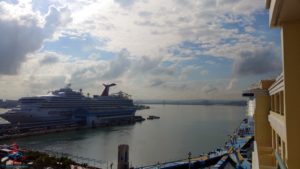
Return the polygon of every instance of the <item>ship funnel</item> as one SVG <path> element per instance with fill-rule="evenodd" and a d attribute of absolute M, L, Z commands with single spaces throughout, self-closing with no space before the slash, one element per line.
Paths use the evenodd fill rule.
<path fill-rule="evenodd" d="M 102 96 L 109 96 L 109 89 L 111 86 L 115 86 L 117 84 L 113 83 L 111 84 L 103 84 L 105 88 L 104 89 L 101 95 Z"/>

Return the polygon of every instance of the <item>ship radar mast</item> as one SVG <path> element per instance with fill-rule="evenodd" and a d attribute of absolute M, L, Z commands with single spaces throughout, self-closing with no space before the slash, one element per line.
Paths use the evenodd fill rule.
<path fill-rule="evenodd" d="M 117 84 L 114 83 L 110 84 L 103 84 L 104 88 L 105 87 L 101 95 L 102 96 L 109 96 L 109 88 L 116 85 Z"/>

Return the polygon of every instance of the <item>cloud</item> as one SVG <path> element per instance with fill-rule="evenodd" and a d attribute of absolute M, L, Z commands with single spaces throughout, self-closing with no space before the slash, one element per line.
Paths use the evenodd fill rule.
<path fill-rule="evenodd" d="M 31 76 L 25 84 L 28 85 L 28 90 L 30 91 L 26 91 L 32 95 L 36 94 L 37 95 L 45 94 L 47 92 L 53 90 L 51 89 L 56 89 L 53 87 L 61 87 L 65 86 L 66 82 L 66 77 L 63 75 L 56 75 L 58 76 L 53 76 L 49 77 L 45 76 L 38 76 L 40 77 Z"/>
<path fill-rule="evenodd" d="M 142 11 L 137 14 L 142 17 L 148 18 L 152 16 L 152 13 L 148 11 Z"/>
<path fill-rule="evenodd" d="M 233 89 L 233 88 L 237 82 L 238 79 L 236 78 L 232 78 L 229 83 L 226 89 L 229 90 Z"/>
<path fill-rule="evenodd" d="M 60 60 L 59 59 L 57 56 L 52 55 L 48 55 L 44 57 L 40 62 L 41 65 L 48 65 L 56 63 Z"/>
<path fill-rule="evenodd" d="M 1 93 L 7 90 L 14 90 L 14 92 L 8 93 L 5 94 L 5 97 L 16 98 L 23 96 L 28 96 L 44 94 L 50 90 L 52 90 L 63 87 L 68 83 L 72 83 L 75 90 L 81 88 L 88 90 L 95 91 L 98 89 L 100 83 L 104 82 L 103 75 L 108 70 L 109 61 L 105 61 L 97 59 L 93 60 L 89 58 L 73 58 L 70 56 L 57 53 L 53 52 L 44 52 L 40 51 L 29 54 L 27 58 L 21 66 L 18 74 L 14 75 L 1 75 L 0 87 Z"/>
<path fill-rule="evenodd" d="M 107 81 L 119 82 L 118 87 L 131 90 L 134 96 L 175 98 L 196 98 L 200 97 L 223 96 L 227 93 L 233 93 L 235 90 L 225 90 L 230 77 L 238 79 L 244 76 L 261 74 L 277 66 L 272 66 L 266 69 L 260 70 L 251 63 L 252 59 L 262 62 L 268 62 L 264 60 L 259 60 L 255 53 L 265 47 L 269 50 L 275 50 L 268 47 L 275 38 L 261 29 L 262 23 L 256 15 L 263 11 L 263 1 L 259 0 L 248 1 L 242 0 L 164 0 L 164 4 L 157 0 L 106 0 L 76 1 L 46 0 L 42 2 L 34 0 L 34 1 L 21 1 L 13 3 L 0 2 L 0 28 L 5 30 L 0 33 L 0 57 L 1 93 L 6 89 L 17 89 L 24 92 L 16 92 L 15 95 L 28 95 L 31 87 L 38 95 L 46 90 L 60 87 L 66 83 L 73 83 L 77 87 L 89 90 L 98 88 L 100 83 Z M 87 45 L 93 40 L 106 41 L 98 45 L 89 45 L 97 49 L 91 51 L 99 57 L 90 57 L 88 53 L 80 53 L 80 49 L 74 48 L 65 49 L 63 43 L 69 43 L 72 47 L 74 37 L 85 40 Z M 216 62 L 203 62 L 210 57 L 223 60 Z M 241 81 L 237 81 L 231 85 L 241 87 Z M 79 55 L 73 56 L 65 55 L 71 51 Z M 51 43 L 42 43 L 46 40 L 51 40 Z M 57 53 L 49 53 L 49 49 Z M 16 83 L 9 85 L 7 81 Z M 86 38 L 85 34 L 92 37 Z M 67 42 L 63 39 L 71 39 Z"/>
<path fill-rule="evenodd" d="M 189 90 L 189 85 L 188 87 L 187 83 L 182 83 L 174 81 L 172 81 L 172 78 L 161 78 L 155 77 L 157 78 L 153 78 L 148 81 L 148 87 L 150 87 L 159 91 L 162 90 L 167 91 L 171 93 L 182 92 L 180 91 L 186 90 L 184 91 Z"/>
<path fill-rule="evenodd" d="M 270 73 L 279 73 L 281 69 L 281 60 L 279 56 L 279 53 L 276 53 L 276 50 L 271 48 L 262 48 L 264 49 L 259 49 L 255 50 L 247 51 L 240 52 L 240 57 L 235 60 L 233 66 L 233 75 L 239 76 L 252 75 L 259 75 Z"/>
<path fill-rule="evenodd" d="M 206 0 L 196 1 L 186 0 L 182 1 L 176 0 L 165 0 L 163 4 L 157 0 L 146 1 L 120 0 L 105 2 L 101 1 L 96 1 L 84 6 L 80 2 L 75 2 L 70 5 L 73 10 L 74 22 L 68 27 L 82 34 L 89 32 L 93 36 L 110 40 L 104 48 L 108 50 L 116 52 L 125 47 L 132 55 L 140 57 L 146 55 L 150 57 L 163 57 L 168 47 L 179 44 L 183 41 L 194 41 L 207 44 L 212 44 L 215 48 L 220 40 L 228 38 L 238 32 L 233 29 L 224 29 L 221 23 L 231 22 L 233 18 L 240 18 L 235 20 L 245 25 L 252 13 L 262 10 L 263 4 L 260 0 L 255 0 L 254 6 L 252 2 L 239 0 L 227 2 L 222 0 L 217 7 L 217 0 Z M 102 29 L 107 26 L 115 29 Z M 129 10 L 123 8 L 130 6 Z M 101 17 L 107 19 L 97 19 Z"/>
<path fill-rule="evenodd" d="M 1 35 L 0 44 L 0 74 L 12 75 L 17 73 L 20 66 L 25 60 L 27 54 L 31 53 L 40 49 L 42 45 L 44 40 L 52 37 L 58 27 L 66 25 L 66 22 L 70 21 L 68 16 L 69 14 L 67 8 L 59 9 L 52 7 L 48 13 L 44 18 L 32 12 L 28 12 L 27 10 L 22 11 L 22 8 L 17 5 L 8 4 L 4 2 L 0 2 L 0 8 L 1 12 L 0 21 L 0 37 Z M 44 25 L 42 26 L 42 21 L 44 21 Z"/>
<path fill-rule="evenodd" d="M 200 66 L 199 66 L 190 65 L 186 66 L 182 68 L 181 69 L 179 79 L 182 80 L 188 80 L 188 79 L 191 75 L 192 73 L 196 73 L 200 76 L 207 74 L 207 71 L 201 68 Z"/>
<path fill-rule="evenodd" d="M 166 75 L 171 76 L 175 75 L 177 69 L 176 66 L 162 67 L 164 66 L 158 66 L 156 67 L 149 72 L 153 75 L 159 75 L 161 76 Z"/>
<path fill-rule="evenodd" d="M 218 88 L 211 84 L 203 86 L 201 90 L 203 90 L 201 91 L 207 94 L 214 93 L 218 91 Z"/>
<path fill-rule="evenodd" d="M 123 7 L 127 7 L 133 5 L 135 1 L 136 0 L 114 0 L 115 2 L 119 4 Z"/>
<path fill-rule="evenodd" d="M 143 57 L 135 58 L 135 60 L 133 62 L 133 69 L 132 73 L 134 74 L 139 73 L 146 73 L 152 70 L 157 67 L 160 63 L 162 59 L 163 58 L 155 58 L 147 56 L 141 56 Z"/>
<path fill-rule="evenodd" d="M 52 36 L 58 28 L 65 26 L 66 26 L 66 24 L 71 22 L 72 20 L 71 16 L 71 12 L 67 7 L 61 8 L 58 9 L 52 6 L 50 6 L 48 13 L 45 18 L 46 22 L 43 28 L 45 33 L 46 33 L 46 38 L 48 38 Z"/>
<path fill-rule="evenodd" d="M 131 66 L 131 62 L 129 58 L 130 57 L 130 53 L 125 49 L 123 49 L 118 55 L 118 57 L 114 60 L 109 63 L 109 69 L 103 76 L 104 79 L 113 79 L 117 78 L 127 72 L 129 67 Z"/>
<path fill-rule="evenodd" d="M 165 82 L 164 80 L 158 78 L 154 78 L 156 79 L 152 79 L 150 82 L 150 86 L 152 87 L 155 87 L 163 85 Z"/>

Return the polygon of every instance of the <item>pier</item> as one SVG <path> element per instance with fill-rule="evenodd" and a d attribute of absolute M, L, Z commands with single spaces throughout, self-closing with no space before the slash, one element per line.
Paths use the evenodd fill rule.
<path fill-rule="evenodd" d="M 87 123 L 87 122 L 83 120 L 71 121 L 67 120 L 63 121 L 38 122 L 34 123 L 12 124 L 0 124 L 0 140 L 30 136 L 51 133 L 68 131 L 72 130 L 76 130 L 89 128 L 102 127 L 116 126 L 121 125 L 133 124 L 137 122 L 141 122 L 145 120 L 143 117 L 139 116 L 133 116 L 135 117 L 125 118 L 121 118 L 108 120 L 102 123 Z"/>

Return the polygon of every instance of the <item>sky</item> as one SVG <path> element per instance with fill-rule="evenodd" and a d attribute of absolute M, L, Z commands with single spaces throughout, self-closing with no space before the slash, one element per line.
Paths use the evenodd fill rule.
<path fill-rule="evenodd" d="M 268 11 L 264 9 L 264 0 L 116 0 L 4 0 L 0 0 L 0 99 L 17 99 L 21 97 L 39 95 L 63 87 L 70 82 L 74 90 L 83 89 L 83 93 L 100 94 L 103 89 L 102 83 L 117 83 L 116 87 L 112 88 L 111 92 L 123 91 L 130 94 L 135 99 L 241 99 L 241 92 L 259 80 L 275 78 L 281 71 L 280 29 L 270 29 L 268 23 Z"/>

